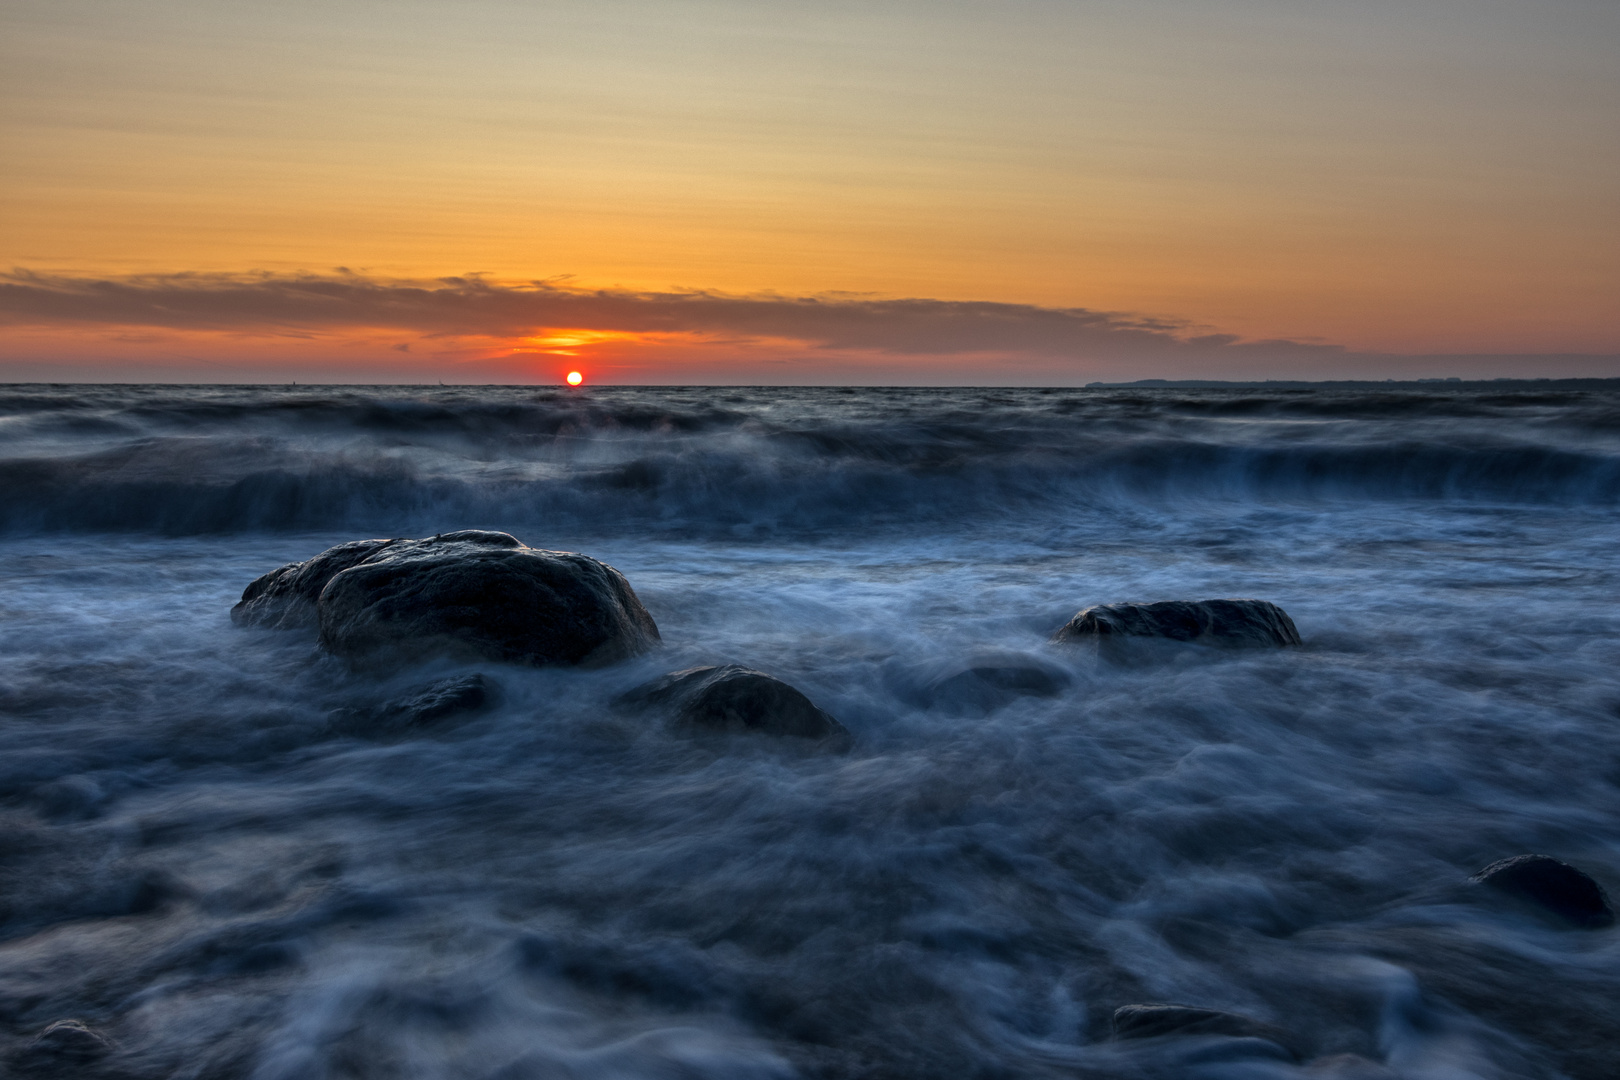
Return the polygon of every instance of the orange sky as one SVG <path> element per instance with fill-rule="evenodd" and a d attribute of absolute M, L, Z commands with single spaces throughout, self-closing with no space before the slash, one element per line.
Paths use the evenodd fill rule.
<path fill-rule="evenodd" d="M 1042 345 L 933 352 L 882 334 L 862 343 L 753 333 L 716 322 L 661 325 L 660 336 L 618 325 L 426 332 L 410 318 L 350 326 L 291 311 L 279 322 L 169 325 L 155 308 L 120 324 L 81 303 L 68 315 L 25 289 L 0 306 L 0 363 L 19 378 L 50 370 L 290 370 L 395 374 L 534 372 L 513 361 L 562 329 L 597 333 L 582 349 L 627 381 L 775 379 L 771 364 L 817 382 L 874 366 L 903 373 L 983 368 L 1041 377 L 1230 375 L 1453 373 L 1443 364 L 1365 359 L 1370 354 L 1588 354 L 1588 359 L 1516 360 L 1525 374 L 1620 374 L 1620 5 L 1584 0 L 1373 0 L 1360 4 L 1170 0 L 910 4 L 383 2 L 340 0 L 252 5 L 184 0 L 11 0 L 0 13 L 0 265 L 47 277 L 59 291 L 148 275 L 314 275 L 347 271 L 379 286 L 479 273 L 498 286 L 540 281 L 637 297 L 683 290 L 733 297 L 977 301 L 1158 320 L 1176 341 L 1206 333 L 1341 346 L 1342 358 L 1223 351 L 1115 349 L 1115 338 L 1041 338 Z M 1456 374 L 1516 373 L 1471 359 Z"/>

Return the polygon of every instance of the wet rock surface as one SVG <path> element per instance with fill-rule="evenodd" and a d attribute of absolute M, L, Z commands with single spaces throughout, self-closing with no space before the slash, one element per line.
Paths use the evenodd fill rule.
<path fill-rule="evenodd" d="M 1546 855 L 1526 854 L 1505 859 L 1492 864 L 1472 877 L 1472 881 L 1499 891 L 1531 905 L 1564 924 L 1585 929 L 1600 929 L 1613 925 L 1615 918 L 1608 897 L 1597 882 L 1580 869 Z"/>
<path fill-rule="evenodd" d="M 232 620 L 239 625 L 284 629 L 315 626 L 317 621 L 316 605 L 321 593 L 333 577 L 401 541 L 393 539 L 367 539 L 340 544 L 308 560 L 287 564 L 261 576 L 247 586 L 240 601 L 231 609 Z"/>
<path fill-rule="evenodd" d="M 232 615 L 241 624 L 281 627 L 303 625 L 315 620 L 322 645 L 334 654 L 362 663 L 394 662 L 433 654 L 543 666 L 607 664 L 642 652 L 659 642 L 658 629 L 621 573 L 586 555 L 529 548 L 507 533 L 467 530 L 416 540 L 369 540 L 340 545 L 304 563 L 287 565 L 251 583 Z"/>
<path fill-rule="evenodd" d="M 1127 603 L 1099 605 L 1083 609 L 1053 635 L 1053 643 L 1115 642 L 1119 639 L 1139 638 L 1227 646 L 1290 646 L 1303 644 L 1297 628 L 1285 611 L 1271 602 L 1251 599 L 1217 599 L 1201 601 L 1168 601 L 1144 604 Z"/>
<path fill-rule="evenodd" d="M 476 673 L 437 681 L 375 707 L 348 707 L 334 711 L 331 718 L 334 729 L 340 733 L 372 738 L 405 736 L 442 728 L 472 717 L 494 706 L 500 699 L 499 685 L 484 675 Z"/>
<path fill-rule="evenodd" d="M 836 750 L 847 747 L 852 739 L 846 728 L 796 688 L 765 673 L 735 665 L 697 667 L 671 673 L 620 696 L 618 704 L 629 708 L 660 706 L 672 709 L 677 726 L 688 730 L 719 733 L 757 733 L 816 741 Z"/>

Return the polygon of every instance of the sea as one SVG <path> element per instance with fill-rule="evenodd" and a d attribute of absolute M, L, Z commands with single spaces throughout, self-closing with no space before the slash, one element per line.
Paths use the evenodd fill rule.
<path fill-rule="evenodd" d="M 231 1080 L 1011 1080 L 1015 1078 L 1594 1080 L 1620 1075 L 1620 929 L 1572 929 L 1469 878 L 1496 859 L 1536 852 L 1573 864 L 1620 897 L 1620 391 L 1547 385 L 1374 384 L 1336 387 L 1097 387 L 1077 389 L 631 388 L 11 385 L 0 387 L 0 1054 L 19 1075 Z M 353 670 L 321 651 L 313 632 L 234 626 L 229 609 L 258 575 L 354 538 L 424 536 L 464 528 L 505 530 L 531 546 L 587 553 L 621 570 L 659 625 L 661 649 L 592 670 L 421 662 L 404 670 Z M 852 733 L 846 752 L 816 752 L 771 736 L 703 740 L 613 700 L 661 673 L 708 664 L 744 664 L 795 685 Z M 1183 645 L 1126 662 L 1048 639 L 1092 604 L 1231 597 L 1274 601 L 1298 624 L 1303 647 L 1239 650 Z M 495 707 L 404 735 L 358 735 L 331 718 L 473 671 L 500 688 Z M 1055 671 L 1060 692 L 967 700 L 918 696 L 918 683 L 989 656 Z M 1114 1010 L 1148 1002 L 1232 1012 L 1276 1034 L 1117 1038 Z M 71 1069 L 39 1034 L 62 1020 L 83 1025 Z"/>

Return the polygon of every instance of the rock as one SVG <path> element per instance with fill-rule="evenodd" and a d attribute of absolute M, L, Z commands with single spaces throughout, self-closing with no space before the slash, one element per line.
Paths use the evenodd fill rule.
<path fill-rule="evenodd" d="M 955 710 L 981 710 L 987 712 L 1003 706 L 1018 696 L 1050 698 L 1059 695 L 1068 685 L 1068 678 L 1061 673 L 1040 666 L 987 663 L 981 663 L 940 680 L 927 688 L 931 703 Z"/>
<path fill-rule="evenodd" d="M 1148 1038 L 1169 1035 L 1217 1035 L 1238 1038 L 1259 1038 L 1287 1048 L 1287 1036 L 1277 1028 L 1240 1015 L 1212 1009 L 1170 1004 L 1151 1003 L 1126 1005 L 1115 1010 L 1112 1021 L 1114 1037 L 1121 1040 Z"/>
<path fill-rule="evenodd" d="M 760 733 L 814 740 L 842 750 L 852 741 L 849 732 L 833 717 L 813 704 L 802 692 L 768 674 L 734 665 L 700 667 L 673 672 L 629 692 L 617 700 L 624 706 L 673 706 L 678 725 L 691 729 L 725 733 Z"/>
<path fill-rule="evenodd" d="M 480 673 L 437 681 L 420 688 L 408 695 L 394 699 L 374 708 L 348 708 L 336 710 L 332 716 L 333 727 L 341 733 L 367 737 L 408 735 L 442 725 L 448 720 L 467 717 L 494 706 L 499 700 L 499 686 Z"/>
<path fill-rule="evenodd" d="M 79 1019 L 63 1019 L 49 1024 L 24 1048 L 16 1063 L 24 1076 L 66 1075 L 60 1070 L 77 1067 L 82 1068 L 97 1060 L 114 1048 L 111 1040 Z"/>
<path fill-rule="evenodd" d="M 1314 1080 L 1400 1080 L 1398 1074 L 1384 1066 L 1363 1056 L 1354 1054 L 1337 1054 L 1313 1060 L 1306 1070 L 1306 1075 Z"/>
<path fill-rule="evenodd" d="M 393 701 L 384 706 L 385 711 L 406 726 L 421 726 L 431 724 L 458 714 L 481 711 L 495 704 L 499 688 L 481 673 L 444 680 L 429 685 L 411 696 Z"/>
<path fill-rule="evenodd" d="M 400 661 L 435 654 L 537 665 L 597 665 L 644 652 L 659 641 L 658 629 L 621 573 L 586 555 L 529 548 L 507 533 L 466 530 L 418 540 L 369 540 L 340 545 L 306 562 L 282 567 L 250 584 L 232 615 L 240 623 L 281 627 L 308 624 L 311 604 L 323 647 L 355 662 Z"/>
<path fill-rule="evenodd" d="M 886 672 L 885 679 L 893 693 L 915 707 L 935 709 L 954 714 L 983 715 L 1005 706 L 1020 696 L 1053 697 L 1063 692 L 1070 683 L 1069 675 L 1058 667 L 1019 653 L 984 653 L 967 661 L 945 664 L 895 665 Z"/>
<path fill-rule="evenodd" d="M 1526 854 L 1501 860 L 1486 867 L 1469 880 L 1486 885 L 1534 905 L 1564 922 L 1577 927 L 1592 929 L 1607 927 L 1614 923 L 1614 913 L 1605 892 L 1597 882 L 1578 868 L 1544 855 Z"/>
<path fill-rule="evenodd" d="M 384 549 L 402 541 L 391 539 L 373 539 L 348 542 L 332 548 L 304 562 L 287 564 L 260 577 L 248 585 L 239 601 L 231 610 L 232 621 L 239 625 L 289 629 L 316 625 L 317 620 L 316 607 L 319 596 L 333 576 L 360 563 Z"/>
<path fill-rule="evenodd" d="M 1225 646 L 1296 646 L 1303 643 L 1293 621 L 1280 607 L 1265 601 L 1249 599 L 1216 599 L 1197 602 L 1169 601 L 1146 604 L 1127 603 L 1095 606 L 1080 611 L 1051 638 L 1054 643 L 1102 642 L 1125 638 L 1151 638 Z"/>

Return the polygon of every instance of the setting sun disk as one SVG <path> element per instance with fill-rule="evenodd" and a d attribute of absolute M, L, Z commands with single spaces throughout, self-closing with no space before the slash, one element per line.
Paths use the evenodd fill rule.
<path fill-rule="evenodd" d="M 583 381 L 583 377 L 581 373 L 577 371 L 572 371 L 567 374 L 566 380 L 570 386 L 579 386 Z"/>

